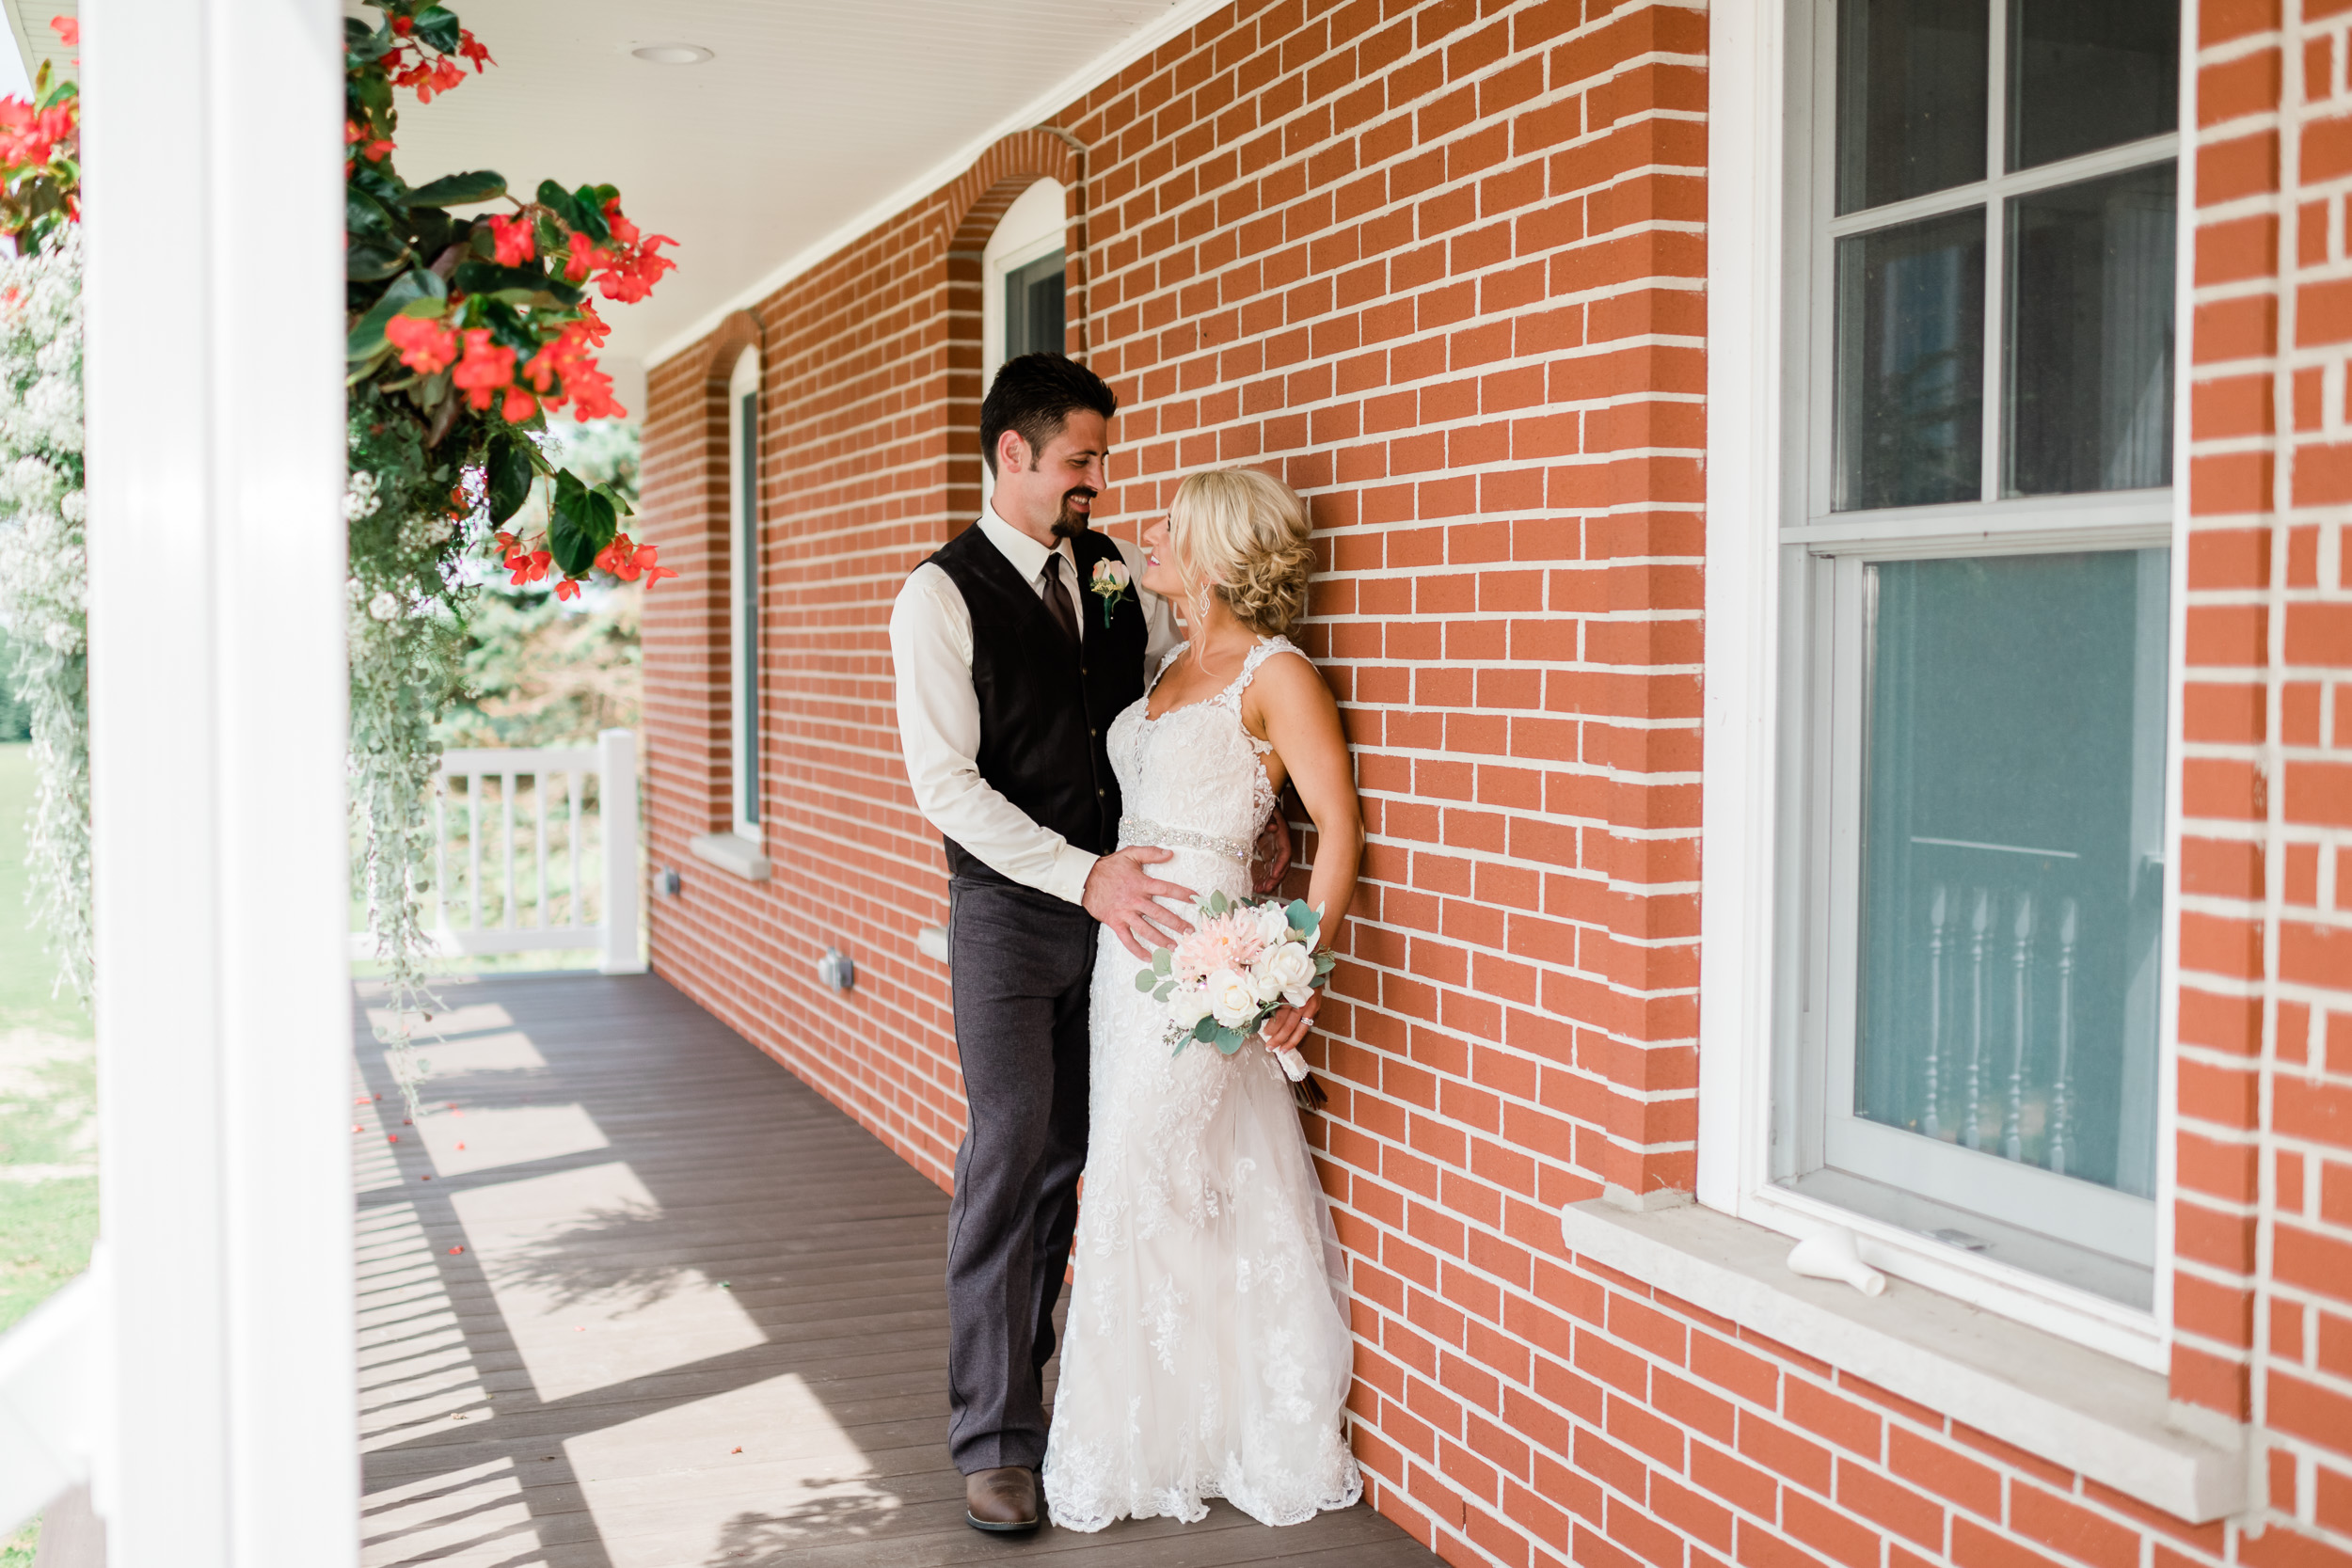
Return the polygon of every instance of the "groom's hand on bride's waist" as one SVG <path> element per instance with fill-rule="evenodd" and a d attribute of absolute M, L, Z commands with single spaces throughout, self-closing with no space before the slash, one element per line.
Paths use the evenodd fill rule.
<path fill-rule="evenodd" d="M 1197 900 L 1193 889 L 1153 878 L 1148 867 L 1172 857 L 1168 849 L 1139 846 L 1121 849 L 1099 859 L 1088 877 L 1082 895 L 1083 908 L 1099 922 L 1109 927 L 1138 960 L 1150 964 L 1153 948 L 1171 944 L 1192 928 L 1190 923 L 1156 901 L 1165 897 L 1191 904 Z"/>

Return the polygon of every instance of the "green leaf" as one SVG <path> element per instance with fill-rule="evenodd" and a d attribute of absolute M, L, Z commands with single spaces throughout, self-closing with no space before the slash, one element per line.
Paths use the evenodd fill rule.
<path fill-rule="evenodd" d="M 582 296 L 580 290 L 559 279 L 549 277 L 539 266 L 508 267 L 483 261 L 461 261 L 453 271 L 450 284 L 461 293 L 492 296 L 516 304 L 528 303 L 544 295 L 562 305 L 575 305 Z"/>
<path fill-rule="evenodd" d="M 1302 940 L 1311 942 L 1319 928 L 1320 919 L 1303 899 L 1295 899 L 1285 910 L 1286 922 L 1292 930 L 1302 933 Z"/>
<path fill-rule="evenodd" d="M 1155 1002 L 1165 1004 L 1170 997 L 1176 988 L 1174 980 L 1168 980 L 1156 987 L 1152 992 Z"/>
<path fill-rule="evenodd" d="M 414 15 L 415 34 L 444 54 L 456 53 L 462 41 L 462 28 L 458 15 L 445 8 L 437 5 L 427 7 Z"/>
<path fill-rule="evenodd" d="M 529 451 L 531 442 L 509 432 L 501 432 L 490 438 L 485 460 L 485 480 L 489 514 L 493 525 L 502 525 L 517 512 L 528 498 L 535 476 Z"/>
<path fill-rule="evenodd" d="M 1193 1029 L 1189 1037 L 1205 1042 L 1214 1040 L 1219 1033 L 1219 1028 L 1213 1017 L 1202 1019 Z"/>
<path fill-rule="evenodd" d="M 1204 907 L 1208 914 L 1213 917 L 1224 915 L 1230 906 L 1229 899 L 1220 890 L 1213 891 Z"/>
<path fill-rule="evenodd" d="M 1155 974 L 1149 969 L 1138 973 L 1136 978 L 1136 987 L 1139 991 L 1148 992 L 1153 991 L 1158 982 Z"/>
<path fill-rule="evenodd" d="M 596 493 L 604 499 L 613 507 L 616 517 L 623 518 L 634 515 L 633 508 L 620 491 L 608 482 L 596 485 Z"/>
<path fill-rule="evenodd" d="M 588 489 L 567 469 L 556 474 L 556 487 L 548 537 L 548 547 L 555 562 L 568 576 L 581 577 L 593 568 L 596 557 L 612 542 L 618 526 L 610 499 Z"/>
<path fill-rule="evenodd" d="M 583 185 L 572 194 L 573 206 L 580 215 L 580 221 L 573 225 L 598 242 L 609 241 L 612 235 L 602 209 L 603 201 L 618 195 L 612 188 Z"/>
<path fill-rule="evenodd" d="M 368 113 L 373 130 L 380 136 L 388 130 L 392 108 L 392 91 L 388 79 L 380 72 L 365 72 L 351 83 L 351 93 Z"/>
<path fill-rule="evenodd" d="M 350 234 L 380 239 L 394 244 L 400 243 L 399 226 L 389 210 L 375 198 L 355 185 L 346 184 L 346 227 Z"/>
<path fill-rule="evenodd" d="M 352 243 L 346 252 L 346 277 L 352 282 L 373 282 L 393 277 L 407 267 L 411 259 L 405 247 L 371 240 L 362 240 Z"/>
<path fill-rule="evenodd" d="M 351 330 L 347 343 L 347 358 L 353 362 L 369 358 L 389 348 L 384 330 L 394 314 L 438 314 L 437 302 L 422 279 L 428 279 L 435 288 L 441 283 L 437 277 L 421 269 L 412 269 L 395 277 L 375 304 Z M 423 309 L 410 310 L 411 306 L 423 306 Z"/>
<path fill-rule="evenodd" d="M 1172 972 L 1172 949 L 1164 947 L 1156 950 L 1152 955 L 1152 969 L 1154 975 L 1167 976 Z"/>
<path fill-rule="evenodd" d="M 554 212 L 561 221 L 574 230 L 587 231 L 588 222 L 572 195 L 551 180 L 542 181 L 536 192 L 536 198 L 539 203 Z"/>
<path fill-rule="evenodd" d="M 412 205 L 440 208 L 472 204 L 495 200 L 506 195 L 507 185 L 502 176 L 493 171 L 475 170 L 443 176 L 414 191 L 409 198 Z"/>
<path fill-rule="evenodd" d="M 1216 1043 L 1220 1053 L 1229 1056 L 1238 1051 L 1248 1037 L 1243 1031 L 1237 1028 L 1219 1028 L 1216 1037 Z"/>

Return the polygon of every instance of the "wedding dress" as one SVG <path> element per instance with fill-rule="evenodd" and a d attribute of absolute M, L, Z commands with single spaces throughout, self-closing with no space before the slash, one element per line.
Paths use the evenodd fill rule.
<path fill-rule="evenodd" d="M 1134 985 L 1139 965 L 1106 927 L 1101 934 L 1091 990 L 1089 1149 L 1073 1254 L 1074 1281 L 1042 1480 L 1051 1519 L 1065 1528 L 1094 1531 L 1122 1516 L 1200 1520 L 1218 1495 L 1267 1525 L 1294 1524 L 1357 1501 L 1362 1486 L 1341 1424 L 1353 1363 L 1344 1262 L 1286 1080 L 1274 1057 L 1254 1039 L 1230 1057 L 1200 1042 L 1171 1053 L 1165 1007 Z M 1260 756 L 1272 748 L 1249 735 L 1239 718 L 1242 694 L 1266 657 L 1296 648 L 1279 637 L 1260 641 L 1232 685 L 1217 695 L 1149 720 L 1146 696 L 1115 719 L 1106 743 L 1124 798 L 1120 842 L 1172 849 L 1152 874 L 1198 891 L 1248 897 L 1251 845 L 1275 802 Z M 1185 649 L 1168 654 L 1152 684 Z"/>

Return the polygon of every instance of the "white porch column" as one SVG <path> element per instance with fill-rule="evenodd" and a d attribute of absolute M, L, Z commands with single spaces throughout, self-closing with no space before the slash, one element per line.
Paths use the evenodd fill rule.
<path fill-rule="evenodd" d="M 84 0 L 91 663 L 103 1232 L 114 1289 L 101 1351 L 112 1386 L 94 1481 L 113 1562 L 129 1568 L 328 1568 L 357 1559 L 343 751 L 345 722 L 340 13 L 333 0 Z"/>

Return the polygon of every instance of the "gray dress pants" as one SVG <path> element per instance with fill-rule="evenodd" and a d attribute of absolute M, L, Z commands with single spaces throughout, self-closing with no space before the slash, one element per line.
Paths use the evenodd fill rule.
<path fill-rule="evenodd" d="M 950 958 L 954 1023 L 970 1118 L 956 1162 L 947 1273 L 950 1323 L 950 1450 L 959 1471 L 1041 1465 L 1048 1434 L 1041 1375 L 1057 1344 L 1052 1318 L 1069 1257 L 1085 1160 L 1089 1104 L 1089 1007 L 1098 924 L 1077 906 L 1031 888 L 956 877 L 950 881 Z"/>

